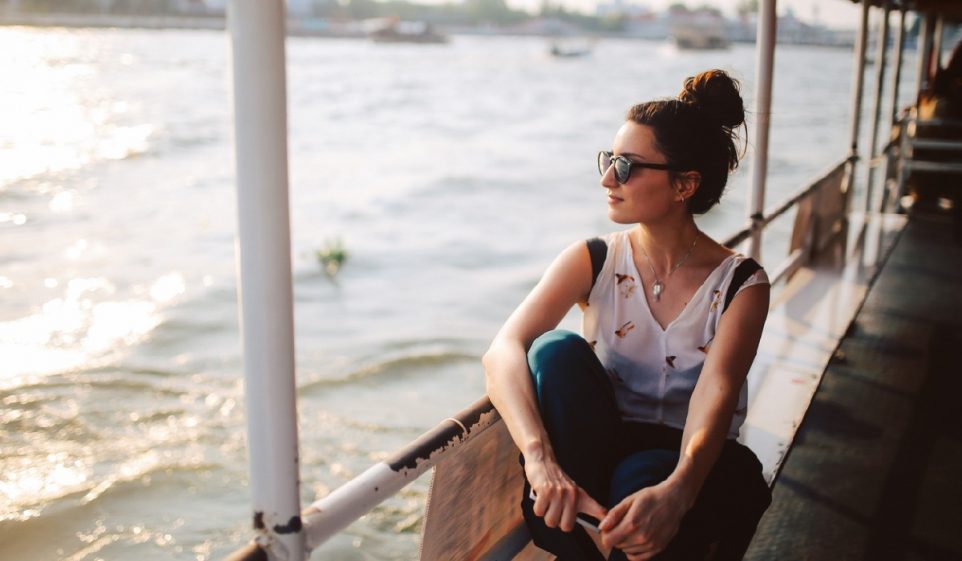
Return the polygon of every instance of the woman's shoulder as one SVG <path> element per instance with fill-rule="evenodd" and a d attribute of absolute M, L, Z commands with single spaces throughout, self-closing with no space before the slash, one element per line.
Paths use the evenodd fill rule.
<path fill-rule="evenodd" d="M 629 230 L 623 230 L 610 232 L 587 238 L 582 241 L 573 243 L 576 245 L 580 244 L 587 246 L 588 252 L 593 255 L 592 259 L 595 259 L 594 255 L 598 255 L 602 251 L 605 261 L 610 256 L 619 254 L 623 251 L 625 247 L 630 247 L 630 242 L 628 236 Z"/>
<path fill-rule="evenodd" d="M 719 243 L 707 235 L 703 233 L 699 243 L 701 247 L 701 251 L 696 253 L 698 257 L 697 262 L 693 264 L 695 268 L 699 268 L 706 272 L 714 271 L 720 268 L 729 261 L 737 260 L 740 254 Z"/>
<path fill-rule="evenodd" d="M 588 239 L 600 239 L 610 245 L 613 243 L 622 243 L 629 238 L 628 237 L 630 230 L 620 230 L 599 234 L 593 238 Z"/>
<path fill-rule="evenodd" d="M 699 261 L 700 271 L 709 279 L 714 279 L 711 283 L 715 285 L 716 290 L 725 290 L 734 283 L 739 286 L 738 290 L 754 284 L 767 283 L 768 279 L 763 267 L 751 258 L 737 251 L 731 249 L 709 238 Z"/>

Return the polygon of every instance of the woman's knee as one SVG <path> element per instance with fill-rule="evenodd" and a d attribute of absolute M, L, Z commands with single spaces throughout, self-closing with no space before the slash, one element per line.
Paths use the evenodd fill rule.
<path fill-rule="evenodd" d="M 532 344 L 528 352 L 529 365 L 534 366 L 558 362 L 567 363 L 582 356 L 585 351 L 591 352 L 591 348 L 583 337 L 573 332 L 565 330 L 551 330 L 538 337 Z"/>
<path fill-rule="evenodd" d="M 567 384 L 570 377 L 582 371 L 587 363 L 586 358 L 593 357 L 593 352 L 587 342 L 578 334 L 563 330 L 552 330 L 538 337 L 532 344 L 527 354 L 529 369 L 538 387 L 547 382 L 555 382 L 560 381 Z"/>

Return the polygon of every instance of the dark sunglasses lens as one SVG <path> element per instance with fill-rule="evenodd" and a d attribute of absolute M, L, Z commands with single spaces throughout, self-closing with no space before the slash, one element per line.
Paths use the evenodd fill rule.
<path fill-rule="evenodd" d="M 598 155 L 598 169 L 599 173 L 603 176 L 607 171 L 611 164 L 611 159 L 609 154 L 605 152 L 600 152 Z"/>
<path fill-rule="evenodd" d="M 615 161 L 615 178 L 619 183 L 623 183 L 627 182 L 630 174 L 630 162 L 623 158 L 620 158 Z"/>

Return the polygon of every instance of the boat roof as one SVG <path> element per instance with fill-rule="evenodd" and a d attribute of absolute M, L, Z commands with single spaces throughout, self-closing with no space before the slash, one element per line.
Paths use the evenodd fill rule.
<path fill-rule="evenodd" d="M 957 21 L 962 21 L 962 3 L 957 0 L 847 0 L 854 3 L 867 3 L 873 6 L 883 7 L 887 4 L 894 10 L 910 10 L 935 15 L 941 15 Z"/>

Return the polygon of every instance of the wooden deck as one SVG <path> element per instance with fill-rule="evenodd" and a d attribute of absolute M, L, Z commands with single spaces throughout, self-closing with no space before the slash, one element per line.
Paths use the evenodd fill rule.
<path fill-rule="evenodd" d="M 957 357 L 962 347 L 962 246 L 953 242 L 953 227 L 948 215 L 918 215 L 910 219 L 829 366 L 774 488 L 774 503 L 764 517 L 746 560 L 922 560 L 962 559 L 962 408 L 957 400 L 962 393 L 962 368 Z"/>

